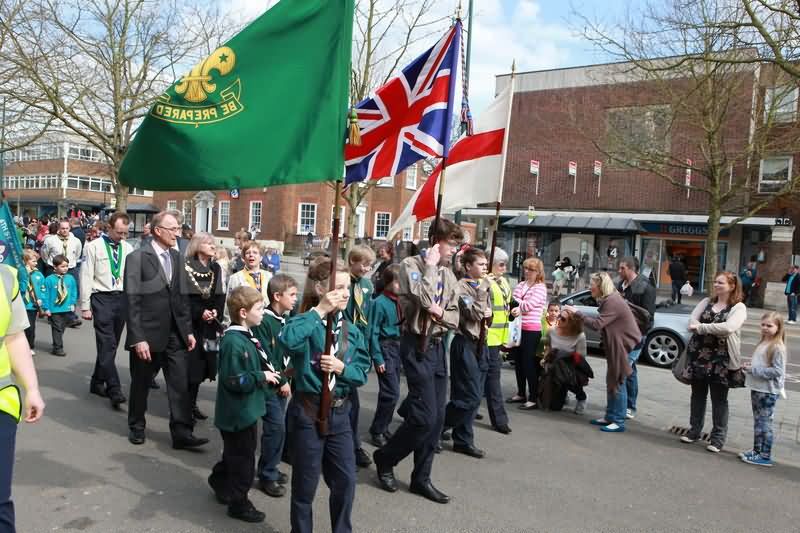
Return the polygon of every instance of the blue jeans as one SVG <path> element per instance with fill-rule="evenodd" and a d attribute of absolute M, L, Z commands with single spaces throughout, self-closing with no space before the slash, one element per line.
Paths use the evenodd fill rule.
<path fill-rule="evenodd" d="M 788 320 L 793 321 L 797 321 L 797 299 L 798 299 L 796 294 L 787 295 L 788 317 Z"/>
<path fill-rule="evenodd" d="M 775 405 L 779 395 L 752 390 L 751 393 L 751 402 L 754 419 L 754 451 L 760 454 L 764 459 L 771 459 L 771 452 L 773 441 L 773 429 L 772 425 Z"/>
<path fill-rule="evenodd" d="M 644 344 L 645 339 L 644 336 L 641 340 L 628 355 L 628 361 L 632 368 L 632 374 L 626 378 L 625 384 L 627 399 L 627 408 L 634 412 L 636 411 L 636 405 L 638 394 L 638 373 L 636 363 L 637 362 Z"/>
<path fill-rule="evenodd" d="M 627 400 L 627 393 L 626 388 L 623 384 L 617 387 L 617 394 L 607 391 L 607 405 L 605 419 L 610 423 L 615 423 L 621 427 L 625 427 L 625 420 Z"/>
<path fill-rule="evenodd" d="M 277 394 L 266 397 L 266 414 L 262 417 L 263 425 L 261 440 L 261 448 L 257 474 L 260 481 L 277 481 L 279 477 L 278 466 L 280 462 L 285 442 L 286 434 L 285 418 L 287 399 Z"/>

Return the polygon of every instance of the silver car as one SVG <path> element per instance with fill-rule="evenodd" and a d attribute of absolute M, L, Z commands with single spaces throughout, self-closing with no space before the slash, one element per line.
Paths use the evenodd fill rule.
<path fill-rule="evenodd" d="M 646 361 L 660 367 L 670 367 L 686 347 L 691 336 L 687 328 L 693 307 L 685 305 L 668 305 L 668 301 L 657 305 L 653 326 L 648 332 L 641 356 Z M 568 296 L 561 298 L 561 305 L 573 305 L 583 314 L 594 317 L 598 315 L 597 308 L 597 303 L 589 290 L 583 290 Z M 601 337 L 599 332 L 586 328 L 587 344 L 589 348 L 601 348 Z"/>

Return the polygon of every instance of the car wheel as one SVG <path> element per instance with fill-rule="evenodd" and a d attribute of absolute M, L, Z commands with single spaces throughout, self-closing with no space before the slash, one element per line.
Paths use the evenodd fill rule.
<path fill-rule="evenodd" d="M 680 355 L 683 348 L 682 344 L 677 335 L 666 331 L 658 331 L 649 335 L 646 340 L 643 349 L 644 354 L 647 360 L 656 366 L 664 368 L 671 367 L 674 362 Z"/>

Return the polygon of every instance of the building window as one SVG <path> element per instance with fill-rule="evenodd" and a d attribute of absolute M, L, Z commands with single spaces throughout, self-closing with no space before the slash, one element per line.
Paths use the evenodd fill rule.
<path fill-rule="evenodd" d="M 177 200 L 168 200 L 166 204 L 166 210 L 171 211 L 177 211 Z"/>
<path fill-rule="evenodd" d="M 134 187 L 130 187 L 129 186 L 128 191 L 130 195 L 135 195 L 144 196 L 145 194 L 145 190 L 141 188 Z"/>
<path fill-rule="evenodd" d="M 104 156 L 101 150 L 90 146 L 70 144 L 68 158 L 75 160 L 91 161 L 98 162 L 103 161 Z"/>
<path fill-rule="evenodd" d="M 183 200 L 182 204 L 183 224 L 190 226 L 192 226 L 192 200 Z"/>
<path fill-rule="evenodd" d="M 391 177 L 387 177 L 379 180 L 378 182 L 378 186 L 381 187 L 393 187 L 394 185 L 394 178 L 392 175 Z"/>
<path fill-rule="evenodd" d="M 255 230 L 256 233 L 260 232 L 262 223 L 262 201 L 250 201 L 249 217 L 249 221 L 248 230 Z"/>
<path fill-rule="evenodd" d="M 103 178 L 82 176 L 77 176 L 71 175 L 67 177 L 67 188 L 70 189 L 82 190 L 98 192 L 112 192 L 112 187 L 111 180 Z"/>
<path fill-rule="evenodd" d="M 609 165 L 617 168 L 635 167 L 643 160 L 650 162 L 669 157 L 670 151 L 670 127 L 672 119 L 671 109 L 669 105 L 651 105 L 608 109 L 606 117 L 606 149 L 611 156 Z"/>
<path fill-rule="evenodd" d="M 230 201 L 220 201 L 218 205 L 218 230 L 229 230 L 230 216 Z"/>
<path fill-rule="evenodd" d="M 788 182 L 792 173 L 792 156 L 785 156 L 783 157 L 772 157 L 761 160 L 759 178 L 759 193 L 772 193 L 779 192 Z"/>
<path fill-rule="evenodd" d="M 3 154 L 3 158 L 6 163 L 21 161 L 63 159 L 63 143 L 41 143 L 14 150 L 9 151 Z"/>
<path fill-rule="evenodd" d="M 405 174 L 405 189 L 416 190 L 417 186 L 417 168 L 416 163 L 406 169 Z"/>
<path fill-rule="evenodd" d="M 391 213 L 387 212 L 376 212 L 375 217 L 375 226 L 373 234 L 375 239 L 387 239 L 389 230 L 391 225 Z"/>
<path fill-rule="evenodd" d="M 796 117 L 798 98 L 798 88 L 786 86 L 767 87 L 765 94 L 765 104 L 764 123 L 772 122 L 776 123 L 793 122 Z"/>
<path fill-rule="evenodd" d="M 432 223 L 432 221 L 428 220 L 430 221 L 425 221 L 420 223 L 420 239 L 423 240 L 428 240 L 430 228 Z"/>
<path fill-rule="evenodd" d="M 412 241 L 413 239 L 413 229 L 412 227 L 408 227 L 403 229 L 402 238 L 403 241 Z"/>
<path fill-rule="evenodd" d="M 309 232 L 316 235 L 316 217 L 317 205 L 309 203 L 299 203 L 298 210 L 297 233 L 301 235 L 305 235 Z"/>

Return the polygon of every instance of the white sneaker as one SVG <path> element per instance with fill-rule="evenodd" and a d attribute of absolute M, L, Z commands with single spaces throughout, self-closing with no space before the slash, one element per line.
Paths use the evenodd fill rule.
<path fill-rule="evenodd" d="M 31 350 L 31 356 L 35 356 L 36 354 L 36 353 L 32 348 Z"/>
<path fill-rule="evenodd" d="M 693 443 L 697 440 L 688 436 L 684 436 L 686 435 L 680 437 L 680 442 L 685 443 Z"/>
<path fill-rule="evenodd" d="M 792 320 L 788 320 L 787 319 L 786 324 L 797 324 L 797 321 Z"/>
<path fill-rule="evenodd" d="M 716 446 L 712 444 L 710 444 L 706 447 L 707 451 L 714 453 L 720 453 L 721 449 Z"/>
<path fill-rule="evenodd" d="M 635 411 L 631 410 L 632 409 L 627 409 L 626 412 L 626 419 L 634 419 L 635 417 Z"/>
<path fill-rule="evenodd" d="M 578 401 L 577 401 L 574 409 L 574 413 L 578 415 L 584 414 L 586 405 L 586 400 L 580 400 Z"/>

